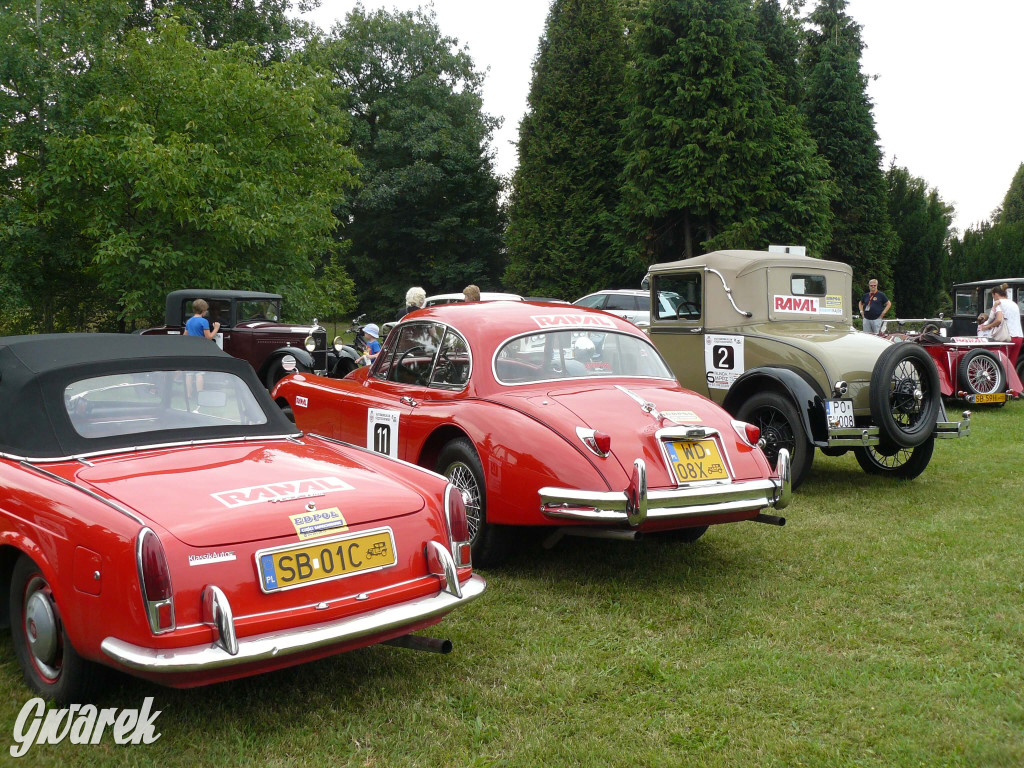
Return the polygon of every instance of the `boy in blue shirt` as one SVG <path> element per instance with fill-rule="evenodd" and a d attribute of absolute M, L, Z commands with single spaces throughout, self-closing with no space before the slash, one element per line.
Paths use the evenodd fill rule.
<path fill-rule="evenodd" d="M 194 315 L 186 323 L 185 327 L 186 335 L 190 336 L 201 337 L 211 340 L 215 339 L 216 335 L 219 332 L 220 326 L 219 320 L 214 322 L 212 329 L 209 322 L 205 316 L 208 313 L 209 307 L 208 303 L 202 299 L 195 299 L 192 304 Z"/>

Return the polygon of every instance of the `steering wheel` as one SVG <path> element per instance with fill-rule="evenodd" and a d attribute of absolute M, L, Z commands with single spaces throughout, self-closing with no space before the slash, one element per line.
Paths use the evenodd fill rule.
<path fill-rule="evenodd" d="M 429 353 L 425 346 L 420 345 L 411 347 L 400 355 L 395 366 L 398 375 L 405 372 L 412 373 L 405 368 L 404 363 L 407 358 L 415 354 L 424 354 Z M 420 380 L 424 377 L 418 373 L 413 376 L 415 383 L 419 384 L 424 383 Z"/>
<path fill-rule="evenodd" d="M 938 334 L 939 332 L 939 328 L 936 324 L 932 323 L 928 323 L 923 326 L 921 330 L 921 334 L 929 333 Z"/>
<path fill-rule="evenodd" d="M 675 315 L 676 319 L 682 319 L 681 312 L 684 308 L 685 310 L 686 319 L 691 319 L 700 316 L 700 309 L 698 305 L 692 302 L 683 300 L 677 305 Z"/>

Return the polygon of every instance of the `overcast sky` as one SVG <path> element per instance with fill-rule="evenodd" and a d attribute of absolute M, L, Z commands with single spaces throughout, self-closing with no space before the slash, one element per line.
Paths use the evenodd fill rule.
<path fill-rule="evenodd" d="M 868 88 L 887 165 L 892 158 L 939 191 L 941 198 L 956 208 L 954 224 L 960 231 L 987 218 L 999 206 L 1019 165 L 1024 161 L 1024 103 L 1021 98 L 1020 35 L 1024 25 L 1024 0 L 849 0 L 848 12 L 862 27 L 866 49 L 861 63 L 865 73 L 878 76 Z M 508 174 L 515 168 L 518 125 L 526 109 L 532 63 L 551 2 L 545 0 L 434 0 L 433 5 L 441 32 L 466 45 L 478 69 L 486 71 L 483 93 L 485 111 L 505 121 L 493 139 L 499 173 Z M 357 4 L 349 0 L 323 0 L 320 9 L 304 17 L 328 29 Z M 427 3 L 414 0 L 362 0 L 363 7 L 411 10 Z"/>

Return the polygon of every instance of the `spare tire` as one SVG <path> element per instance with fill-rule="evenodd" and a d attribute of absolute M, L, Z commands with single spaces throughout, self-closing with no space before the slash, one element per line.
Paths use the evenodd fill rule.
<path fill-rule="evenodd" d="M 958 384 L 964 388 L 969 394 L 992 394 L 1005 391 L 1006 380 L 1002 365 L 995 354 L 987 350 L 978 348 L 971 350 L 961 358 L 958 367 Z"/>
<path fill-rule="evenodd" d="M 922 444 L 933 434 L 939 410 L 941 394 L 938 372 L 933 361 L 925 349 L 915 344 L 899 344 L 888 347 L 878 358 L 870 379 L 869 403 L 873 419 L 880 429 L 880 437 L 902 447 L 915 447 Z"/>

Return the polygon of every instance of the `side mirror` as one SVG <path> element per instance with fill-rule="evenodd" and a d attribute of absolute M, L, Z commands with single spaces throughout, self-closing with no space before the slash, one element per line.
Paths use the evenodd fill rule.
<path fill-rule="evenodd" d="M 641 281 L 640 287 L 645 290 L 650 290 L 650 276 L 648 273 Z"/>

